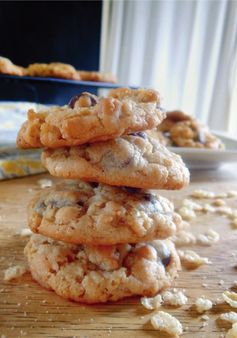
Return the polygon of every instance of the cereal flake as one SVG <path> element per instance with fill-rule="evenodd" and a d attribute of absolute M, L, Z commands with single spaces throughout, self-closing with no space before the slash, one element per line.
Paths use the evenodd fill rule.
<path fill-rule="evenodd" d="M 162 297 L 165 305 L 175 306 L 179 307 L 184 305 L 187 304 L 188 300 L 188 299 L 185 294 L 181 291 L 175 291 L 173 292 L 169 291 L 165 291 L 162 293 Z"/>
<path fill-rule="evenodd" d="M 53 184 L 52 180 L 48 179 L 41 179 L 37 181 L 37 185 L 38 183 L 42 189 L 43 188 L 51 187 Z"/>
<path fill-rule="evenodd" d="M 27 237 L 31 235 L 32 235 L 32 231 L 28 228 L 23 228 L 22 230 L 21 228 L 20 235 L 22 237 Z"/>
<path fill-rule="evenodd" d="M 188 269 L 193 269 L 197 268 L 202 265 L 211 263 L 208 258 L 199 256 L 197 253 L 191 250 L 178 250 L 178 252 L 182 265 L 183 266 Z"/>
<path fill-rule="evenodd" d="M 182 206 L 192 210 L 199 211 L 203 210 L 202 209 L 202 205 L 190 199 L 184 199 L 182 203 Z"/>
<path fill-rule="evenodd" d="M 231 312 L 223 313 L 219 316 L 219 319 L 230 323 L 236 323 L 237 321 L 237 313 L 232 311 Z"/>
<path fill-rule="evenodd" d="M 28 270 L 26 266 L 22 265 L 14 265 L 16 266 L 9 267 L 9 268 L 5 270 L 4 275 L 4 280 L 6 281 L 10 281 L 10 280 L 18 278 L 25 274 Z"/>
<path fill-rule="evenodd" d="M 237 323 L 235 323 L 231 326 L 233 327 L 229 330 L 228 331 L 225 337 L 226 338 L 237 338 Z"/>
<path fill-rule="evenodd" d="M 225 290 L 222 294 L 223 299 L 232 307 L 235 308 L 237 308 L 237 294 L 236 292 Z"/>
<path fill-rule="evenodd" d="M 211 309 L 213 305 L 211 300 L 208 299 L 203 297 L 201 297 L 197 299 L 195 303 L 196 309 L 198 313 L 204 313 L 206 311 Z"/>
<path fill-rule="evenodd" d="M 208 190 L 198 189 L 196 190 L 191 193 L 191 197 L 198 198 L 196 199 L 201 199 L 214 198 L 215 197 L 215 193 L 214 192 L 206 191 Z"/>
<path fill-rule="evenodd" d="M 183 219 L 188 221 L 193 219 L 196 218 L 196 212 L 195 214 L 194 210 L 191 209 L 184 206 L 182 207 L 178 210 L 179 215 L 183 218 L 181 219 Z"/>
<path fill-rule="evenodd" d="M 171 239 L 176 245 L 177 246 L 182 246 L 186 245 L 195 244 L 196 242 L 196 238 L 194 234 L 190 232 L 183 230 L 179 231 L 175 234 L 175 235 L 171 237 Z"/>
<path fill-rule="evenodd" d="M 161 295 L 159 294 L 154 297 L 149 298 L 147 297 L 143 297 L 140 299 L 141 303 L 145 308 L 149 310 L 158 309 L 161 305 L 163 301 Z"/>
<path fill-rule="evenodd" d="M 213 244 L 218 242 L 220 238 L 219 234 L 215 231 L 211 229 L 209 229 L 203 234 L 201 234 L 197 235 L 197 242 L 200 244 L 207 246 L 209 246 Z"/>
<path fill-rule="evenodd" d="M 173 316 L 172 317 L 169 313 L 161 311 L 158 311 L 156 314 L 151 317 L 151 323 L 154 328 L 160 331 L 166 332 L 166 333 L 174 336 L 178 336 L 182 334 L 183 332 L 182 323 L 181 325 L 180 321 Z"/>

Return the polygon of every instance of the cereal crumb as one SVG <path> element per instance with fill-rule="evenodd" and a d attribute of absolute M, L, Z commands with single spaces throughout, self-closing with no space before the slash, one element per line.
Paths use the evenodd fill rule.
<path fill-rule="evenodd" d="M 161 311 L 159 311 L 151 317 L 151 323 L 154 328 L 160 331 L 166 332 L 166 333 L 174 336 L 178 336 L 182 334 L 183 332 L 182 323 L 181 325 L 180 321 L 173 316 L 172 317 L 169 313 Z"/>
<path fill-rule="evenodd" d="M 216 207 L 216 212 L 220 214 L 220 215 L 231 216 L 232 216 L 233 212 L 231 208 L 227 206 L 221 206 L 217 208 Z"/>
<path fill-rule="evenodd" d="M 182 203 L 182 206 L 187 207 L 185 208 L 191 209 L 197 211 L 201 211 L 202 209 L 202 205 L 201 205 L 198 203 L 190 199 L 184 199 Z"/>
<path fill-rule="evenodd" d="M 179 231 L 187 229 L 190 227 L 190 223 L 189 223 L 186 221 L 182 220 L 180 224 L 179 225 L 177 230 Z"/>
<path fill-rule="evenodd" d="M 237 197 L 237 191 L 232 190 L 230 191 L 227 192 L 227 197 Z"/>
<path fill-rule="evenodd" d="M 228 331 L 225 337 L 228 338 L 237 338 L 237 323 L 235 323 L 231 326 L 233 327 L 229 330 Z"/>
<path fill-rule="evenodd" d="M 196 199 L 201 199 L 214 198 L 215 196 L 214 192 L 211 192 L 206 190 L 200 189 L 198 189 L 196 190 L 191 193 L 191 197 L 198 198 Z"/>
<path fill-rule="evenodd" d="M 219 316 L 219 320 L 220 319 L 227 322 L 232 323 L 236 323 L 237 321 L 237 313 L 232 311 L 231 312 L 223 313 Z"/>
<path fill-rule="evenodd" d="M 22 230 L 21 228 L 20 235 L 22 237 L 27 237 L 31 235 L 32 235 L 32 231 L 28 228 L 23 228 Z"/>
<path fill-rule="evenodd" d="M 207 203 L 205 203 L 202 207 L 202 211 L 205 212 L 209 212 L 213 213 L 216 212 L 216 208 L 213 206 Z"/>
<path fill-rule="evenodd" d="M 208 326 L 207 320 L 206 322 L 203 322 L 201 326 L 203 328 L 207 326 Z"/>
<path fill-rule="evenodd" d="M 18 278 L 25 274 L 28 270 L 26 266 L 22 265 L 15 265 L 5 270 L 4 275 L 4 280 L 6 281 L 10 281 L 10 280 Z"/>
<path fill-rule="evenodd" d="M 202 265 L 207 264 L 211 264 L 211 263 L 208 258 L 199 256 L 197 253 L 191 250 L 178 250 L 178 252 L 182 265 L 183 266 L 188 269 L 193 269 L 197 268 Z"/>
<path fill-rule="evenodd" d="M 209 229 L 203 234 L 201 234 L 197 235 L 197 242 L 200 244 L 207 246 L 209 246 L 213 244 L 218 242 L 220 238 L 219 234 L 215 231 L 211 229 Z"/>
<path fill-rule="evenodd" d="M 215 194 L 215 198 L 227 198 L 227 193 L 225 192 L 221 193 L 217 193 Z"/>
<path fill-rule="evenodd" d="M 150 298 L 146 297 L 142 297 L 140 300 L 142 305 L 147 309 L 149 310 L 158 309 L 161 305 L 163 301 L 161 295 L 159 294 L 154 297 Z"/>
<path fill-rule="evenodd" d="M 202 283 L 202 285 L 204 288 L 208 288 L 208 284 L 204 283 Z"/>
<path fill-rule="evenodd" d="M 233 220 L 237 218 L 237 210 L 236 209 L 232 209 L 232 212 L 229 216 L 228 214 L 229 219 Z"/>
<path fill-rule="evenodd" d="M 203 297 L 201 297 L 197 299 L 195 303 L 196 309 L 198 313 L 202 313 L 206 311 L 211 309 L 213 305 L 211 300 L 208 299 Z"/>
<path fill-rule="evenodd" d="M 176 245 L 177 246 L 182 246 L 191 244 L 195 244 L 196 242 L 196 237 L 190 232 L 183 230 L 179 231 L 178 231 L 175 235 L 171 237 L 171 239 Z"/>
<path fill-rule="evenodd" d="M 191 220 L 196 217 L 196 212 L 195 214 L 194 210 L 191 209 L 184 206 L 182 207 L 178 210 L 178 212 L 182 218 L 183 219 L 189 221 L 187 220 Z"/>
<path fill-rule="evenodd" d="M 237 218 L 234 218 L 231 222 L 231 226 L 234 226 L 232 227 L 237 228 Z"/>
<path fill-rule="evenodd" d="M 52 180 L 48 179 L 41 179 L 37 181 L 37 184 L 39 184 L 41 188 L 51 187 L 53 184 Z"/>
<path fill-rule="evenodd" d="M 165 291 L 162 293 L 162 297 L 165 305 L 175 306 L 179 307 L 184 305 L 187 304 L 188 299 L 185 294 L 181 291 L 176 290 L 173 292 L 169 291 Z"/>
<path fill-rule="evenodd" d="M 209 316 L 205 315 L 202 315 L 201 318 L 201 320 L 206 321 L 210 320 L 209 319 Z"/>
<path fill-rule="evenodd" d="M 227 302 L 231 307 L 236 308 L 237 308 L 237 294 L 236 292 L 225 290 L 222 294 L 222 296 L 226 303 Z"/>
<path fill-rule="evenodd" d="M 218 198 L 220 199 L 216 199 L 211 203 L 215 206 L 226 206 L 226 204 L 225 200 Z"/>

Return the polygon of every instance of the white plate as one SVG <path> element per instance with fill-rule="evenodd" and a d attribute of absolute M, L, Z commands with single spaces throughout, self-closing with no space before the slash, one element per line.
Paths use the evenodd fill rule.
<path fill-rule="evenodd" d="M 226 136 L 218 132 L 212 132 L 220 138 L 225 145 L 226 149 L 224 150 L 201 149 L 197 148 L 189 148 L 173 147 L 169 147 L 170 151 L 180 154 L 189 169 L 216 169 L 224 164 L 232 162 L 237 162 L 237 139 Z"/>

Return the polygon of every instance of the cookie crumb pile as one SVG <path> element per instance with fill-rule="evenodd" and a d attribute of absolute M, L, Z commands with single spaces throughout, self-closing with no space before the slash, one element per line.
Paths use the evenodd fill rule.
<path fill-rule="evenodd" d="M 18 146 L 22 148 L 34 148 L 43 147 L 42 162 L 52 175 L 66 179 L 62 183 L 45 188 L 34 196 L 28 207 L 28 225 L 34 233 L 27 244 L 25 251 L 33 278 L 46 288 L 51 289 L 64 298 L 80 302 L 91 303 L 113 301 L 135 295 L 151 297 L 171 285 L 180 267 L 180 261 L 174 245 L 168 238 L 174 236 L 182 221 L 169 200 L 146 189 L 179 189 L 189 183 L 189 173 L 182 160 L 178 155 L 172 153 L 159 142 L 146 134 L 146 130 L 157 127 L 165 117 L 165 112 L 160 107 L 159 93 L 154 90 L 119 88 L 111 91 L 105 99 L 86 92 L 76 96 L 66 106 L 50 108 L 40 112 L 29 111 L 28 118 L 19 131 L 17 141 Z"/>

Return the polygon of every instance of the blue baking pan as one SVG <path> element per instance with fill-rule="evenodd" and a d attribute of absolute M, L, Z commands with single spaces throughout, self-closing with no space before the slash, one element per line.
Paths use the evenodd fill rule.
<path fill-rule="evenodd" d="M 97 95 L 100 89 L 107 89 L 121 87 L 125 87 L 128 85 L 123 85 L 110 83 L 100 82 L 79 81 L 44 77 L 38 77 L 18 76 L 6 75 L 0 74 L 0 101 L 25 101 L 46 104 L 52 104 L 63 105 L 69 102 L 70 98 L 83 91 L 87 91 Z M 128 86 L 131 88 L 138 88 L 134 86 Z"/>

